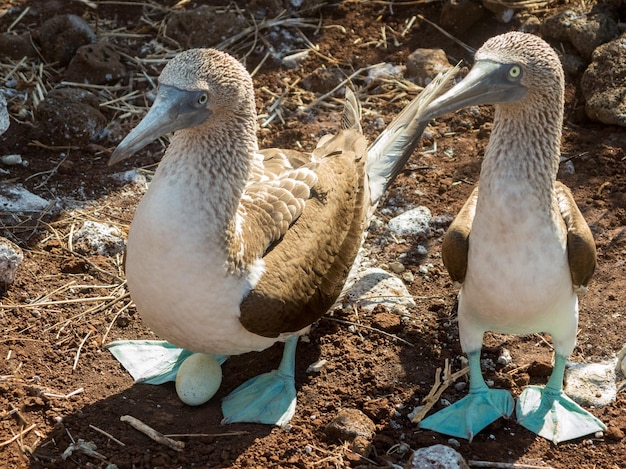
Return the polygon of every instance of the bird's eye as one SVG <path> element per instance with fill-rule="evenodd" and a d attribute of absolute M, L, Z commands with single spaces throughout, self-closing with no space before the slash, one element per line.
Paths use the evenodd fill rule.
<path fill-rule="evenodd" d="M 509 77 L 515 79 L 519 78 L 520 77 L 522 72 L 521 67 L 517 65 L 513 65 L 509 70 Z"/>
<path fill-rule="evenodd" d="M 199 105 L 203 105 L 207 103 L 208 99 L 208 95 L 204 93 L 198 97 L 197 102 Z"/>

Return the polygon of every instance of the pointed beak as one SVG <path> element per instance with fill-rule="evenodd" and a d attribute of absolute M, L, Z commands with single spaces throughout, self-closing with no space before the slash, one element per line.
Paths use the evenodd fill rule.
<path fill-rule="evenodd" d="M 527 89 L 516 80 L 512 80 L 508 76 L 510 65 L 484 60 L 477 62 L 464 79 L 430 104 L 424 113 L 420 116 L 420 120 L 427 121 L 470 106 L 488 104 L 508 103 L 516 101 L 526 94 Z"/>
<path fill-rule="evenodd" d="M 189 107 L 189 92 L 170 86 L 161 85 L 154 103 L 148 112 L 140 122 L 122 141 L 114 151 L 109 160 L 108 165 L 113 165 L 129 157 L 150 143 L 163 136 L 194 124 L 193 119 L 194 114 Z"/>

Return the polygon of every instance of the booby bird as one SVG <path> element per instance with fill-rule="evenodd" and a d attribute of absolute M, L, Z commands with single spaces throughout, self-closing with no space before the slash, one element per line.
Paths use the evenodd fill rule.
<path fill-rule="evenodd" d="M 566 358 L 574 350 L 578 318 L 578 292 L 583 292 L 595 269 L 596 253 L 592 235 L 568 188 L 556 180 L 559 162 L 564 100 L 564 75 L 558 56 L 546 42 L 532 34 L 510 32 L 490 39 L 475 53 L 475 65 L 462 81 L 430 104 L 422 118 L 431 119 L 472 105 L 493 104 L 495 108 L 493 128 L 483 161 L 478 185 L 449 228 L 443 240 L 442 257 L 452 279 L 462 283 L 458 297 L 458 315 L 461 346 L 468 357 L 470 378 L 469 395 L 420 422 L 420 427 L 471 440 L 476 433 L 500 417 L 508 417 L 513 413 L 514 401 L 507 390 L 488 389 L 481 374 L 480 355 L 484 331 L 512 334 L 547 332 L 551 334 L 555 352 L 554 369 L 545 387 L 527 386 L 519 397 L 516 407 L 517 421 L 528 429 L 556 443 L 605 429 L 604 424 L 565 395 L 562 386 Z"/>
<path fill-rule="evenodd" d="M 279 370 L 252 378 L 223 400 L 224 422 L 254 422 L 283 425 L 293 416 L 296 396 L 294 380 L 295 348 L 299 335 L 328 310 L 339 297 L 358 252 L 373 210 L 413 151 L 426 125 L 415 118 L 447 85 L 455 71 L 435 81 L 416 98 L 395 119 L 369 148 L 360 128 L 360 107 L 353 93 L 347 89 L 342 131 L 323 137 L 310 155 L 292 150 L 258 149 L 256 132 L 257 118 L 252 78 L 234 57 L 214 49 L 193 49 L 178 54 L 163 69 L 155 102 L 145 117 L 116 148 L 108 164 L 117 163 L 164 134 L 174 132 L 148 190 L 136 210 L 127 241 L 126 274 L 130 294 L 147 326 L 169 343 L 122 341 L 112 344 L 113 354 L 129 369 L 141 367 L 143 359 L 155 353 L 165 356 L 148 381 L 156 384 L 174 378 L 182 360 L 194 353 L 231 355 L 264 350 L 279 340 L 287 341 Z"/>

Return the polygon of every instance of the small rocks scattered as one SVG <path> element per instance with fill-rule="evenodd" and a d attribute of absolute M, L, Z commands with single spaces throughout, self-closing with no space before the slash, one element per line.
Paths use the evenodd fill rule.
<path fill-rule="evenodd" d="M 566 370 L 564 382 L 564 392 L 580 405 L 585 406 L 602 407 L 607 405 L 614 401 L 617 393 L 615 368 L 616 366 L 616 359 L 598 363 L 580 363 L 568 362 L 568 366 Z"/>
<path fill-rule="evenodd" d="M 5 290 L 13 283 L 18 268 L 24 258 L 23 253 L 19 246 L 4 237 L 0 237 L 0 290 Z"/>
<path fill-rule="evenodd" d="M 91 221 L 87 221 L 74 233 L 73 242 L 74 249 L 78 252 L 85 254 L 93 254 L 95 253 L 106 256 L 111 256 L 124 251 L 125 243 L 122 234 L 117 227 L 101 223 Z"/>
<path fill-rule="evenodd" d="M 455 450 L 445 445 L 438 444 L 428 447 L 419 449 L 414 452 L 411 458 L 404 467 L 406 469 L 469 469 L 469 466 L 462 456 Z"/>

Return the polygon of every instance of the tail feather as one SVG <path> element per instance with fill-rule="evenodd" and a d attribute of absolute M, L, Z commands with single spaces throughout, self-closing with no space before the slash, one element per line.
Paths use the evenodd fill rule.
<path fill-rule="evenodd" d="M 370 146 L 368 150 L 368 156 L 367 171 L 369 179 L 372 205 L 374 206 L 378 203 L 388 187 L 393 182 L 404 166 L 416 147 L 423 132 L 428 125 L 428 121 L 420 121 L 420 114 L 424 112 L 430 103 L 449 88 L 460 67 L 458 65 L 447 72 L 439 74 L 432 82 L 428 84 L 420 94 L 408 104 Z"/>
<path fill-rule="evenodd" d="M 342 129 L 355 129 L 362 133 L 362 130 L 360 122 L 361 118 L 361 106 L 354 92 L 348 87 L 345 88 L 345 101 L 341 124 Z"/>

